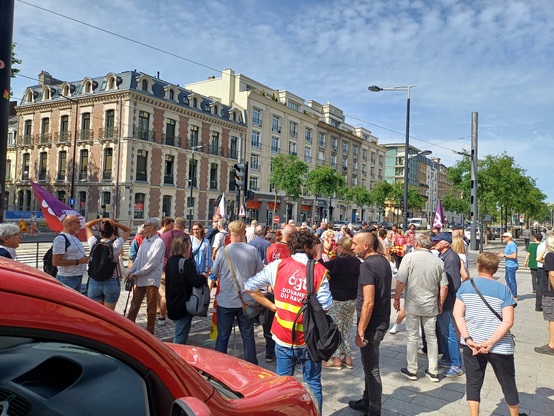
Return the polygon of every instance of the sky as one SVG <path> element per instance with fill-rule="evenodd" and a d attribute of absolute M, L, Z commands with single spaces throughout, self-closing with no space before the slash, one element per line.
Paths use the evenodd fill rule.
<path fill-rule="evenodd" d="M 401 0 L 214 0 L 208 1 L 172 0 L 15 0 L 14 40 L 21 75 L 12 81 L 14 97 L 21 98 L 26 87 L 35 84 L 40 70 L 47 70 L 54 78 L 71 81 L 134 69 L 180 85 L 220 76 L 219 71 L 230 68 L 272 88 L 289 91 L 305 99 L 325 103 L 329 102 L 343 110 L 348 124 L 369 129 L 381 144 L 405 141 L 407 92 L 384 91 L 377 93 L 367 91 L 370 84 L 385 87 L 416 85 L 411 90 L 410 143 L 421 150 L 431 150 L 447 166 L 453 166 L 471 146 L 472 113 L 478 113 L 478 156 L 507 154 L 536 181 L 538 188 L 554 203 L 554 183 L 548 174 L 554 155 L 554 130 L 552 126 L 554 98 L 554 9 L 549 0 L 423 0 L 419 1 Z"/>

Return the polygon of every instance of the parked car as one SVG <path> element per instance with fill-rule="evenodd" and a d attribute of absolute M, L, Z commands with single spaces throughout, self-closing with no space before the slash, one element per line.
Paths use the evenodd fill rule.
<path fill-rule="evenodd" d="M 185 345 L 166 344 L 131 321 L 65 286 L 46 274 L 33 268 L 1 257 L 0 262 L 0 386 L 0 405 L 9 415 L 12 409 L 24 409 L 16 414 L 43 415 L 84 414 L 110 416 L 136 415 L 222 415 L 318 415 L 314 397 L 294 377 L 282 376 L 237 358 L 208 349 Z"/>
<path fill-rule="evenodd" d="M 393 225 L 394 224 L 390 222 L 386 222 L 386 221 L 381 223 L 381 227 L 388 229 L 386 230 L 391 230 Z"/>
<path fill-rule="evenodd" d="M 471 240 L 471 227 L 467 227 L 464 232 L 465 237 L 469 240 Z M 478 227 L 476 230 L 476 238 L 479 242 L 480 240 L 480 231 Z"/>

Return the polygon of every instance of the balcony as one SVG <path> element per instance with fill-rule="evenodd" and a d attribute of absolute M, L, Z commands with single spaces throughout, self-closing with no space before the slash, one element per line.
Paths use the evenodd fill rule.
<path fill-rule="evenodd" d="M 272 153 L 277 153 L 277 155 L 280 151 L 280 147 L 272 146 L 271 149 Z"/>
<path fill-rule="evenodd" d="M 100 128 L 99 131 L 99 140 L 112 140 L 116 138 L 118 134 L 118 130 L 117 127 L 107 127 L 105 128 Z"/>
<path fill-rule="evenodd" d="M 134 130 L 134 138 L 138 139 L 139 140 L 149 141 L 153 141 L 155 137 L 155 134 L 153 130 L 150 130 L 144 129 L 140 127 L 136 127 Z"/>
<path fill-rule="evenodd" d="M 38 181 L 46 181 L 47 173 L 46 175 L 46 170 L 43 170 L 39 171 L 38 177 Z"/>
<path fill-rule="evenodd" d="M 261 142 L 259 141 L 252 141 L 251 144 L 251 148 L 254 149 L 261 149 Z"/>
<path fill-rule="evenodd" d="M 188 186 L 197 187 L 197 179 L 198 178 L 194 177 L 193 178 L 188 180 Z M 192 185 L 191 183 L 192 181 Z"/>
<path fill-rule="evenodd" d="M 23 140 L 21 141 L 23 145 L 32 145 L 34 144 L 33 137 L 32 135 L 24 135 L 23 138 Z"/>
<path fill-rule="evenodd" d="M 311 163 L 312 161 L 312 156 L 306 155 L 305 154 L 304 159 L 307 163 Z"/>
<path fill-rule="evenodd" d="M 337 145 L 332 145 L 331 148 L 332 151 L 335 152 L 337 151 L 338 147 Z"/>
<path fill-rule="evenodd" d="M 54 135 L 54 141 L 59 144 L 67 143 L 69 144 L 70 143 L 71 135 L 69 131 L 62 131 L 58 132 L 55 132 Z"/>
<path fill-rule="evenodd" d="M 174 176 L 172 175 L 164 175 L 164 184 L 169 185 L 173 185 L 174 183 Z"/>
<path fill-rule="evenodd" d="M 179 138 L 177 137 L 173 134 L 167 135 L 169 134 L 162 134 L 162 143 L 166 145 L 179 147 Z"/>
<path fill-rule="evenodd" d="M 297 152 L 294 150 L 290 150 L 289 148 L 289 154 L 295 156 L 297 156 Z"/>
<path fill-rule="evenodd" d="M 41 133 L 39 136 L 39 144 L 50 144 L 51 142 L 51 133 Z"/>
<path fill-rule="evenodd" d="M 230 149 L 229 152 L 229 158 L 236 160 L 238 160 L 238 151 L 235 149 Z"/>
<path fill-rule="evenodd" d="M 59 171 L 57 175 L 57 179 L 55 179 L 59 182 L 62 182 L 66 180 L 66 171 L 64 170 L 60 171 Z"/>
<path fill-rule="evenodd" d="M 281 129 L 279 125 L 272 125 L 272 132 L 281 133 Z"/>
<path fill-rule="evenodd" d="M 83 170 L 79 171 L 78 179 L 79 181 L 83 181 L 88 179 L 88 172 L 86 170 Z"/>
<path fill-rule="evenodd" d="M 337 163 L 335 162 L 331 162 L 331 167 L 334 169 L 338 168 L 337 167 Z"/>
<path fill-rule="evenodd" d="M 89 142 L 93 140 L 93 131 L 90 129 L 84 129 L 78 131 L 78 141 L 81 142 Z"/>
<path fill-rule="evenodd" d="M 224 157 L 225 155 L 224 149 L 221 147 L 210 145 L 207 146 L 208 150 L 208 153 L 215 156 L 220 156 Z"/>
<path fill-rule="evenodd" d="M 104 169 L 102 173 L 102 180 L 111 180 L 112 178 L 112 169 Z"/>
<path fill-rule="evenodd" d="M 262 120 L 259 118 L 253 118 L 252 123 L 253 125 L 258 126 L 262 126 Z"/>
<path fill-rule="evenodd" d="M 318 159 L 317 162 L 318 165 L 325 165 L 325 159 Z"/>
<path fill-rule="evenodd" d="M 217 190 L 218 188 L 217 180 L 210 180 L 210 189 L 213 190 Z"/>
<path fill-rule="evenodd" d="M 348 170 L 347 166 L 342 166 L 342 173 L 345 174 L 346 174 Z"/>
<path fill-rule="evenodd" d="M 321 148 L 325 148 L 326 145 L 325 140 L 319 140 L 319 147 Z"/>
<path fill-rule="evenodd" d="M 255 164 L 251 163 L 250 165 L 250 169 L 253 171 L 254 171 L 258 172 L 260 169 L 259 164 Z"/>

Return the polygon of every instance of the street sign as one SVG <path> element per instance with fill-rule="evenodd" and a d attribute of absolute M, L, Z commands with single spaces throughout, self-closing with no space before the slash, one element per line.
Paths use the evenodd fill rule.
<path fill-rule="evenodd" d="M 245 209 L 244 205 L 241 205 L 239 209 L 239 213 L 238 216 L 241 217 L 245 217 Z"/>
<path fill-rule="evenodd" d="M 26 223 L 24 219 L 21 219 L 18 223 L 18 225 L 20 232 L 24 232 L 27 233 L 28 231 L 28 229 Z"/>
<path fill-rule="evenodd" d="M 70 206 L 74 206 L 75 204 L 75 198 L 70 198 L 69 200 L 69 204 Z"/>
<path fill-rule="evenodd" d="M 273 222 L 277 224 L 278 222 L 279 224 L 280 219 L 278 215 L 275 215 L 273 218 Z"/>

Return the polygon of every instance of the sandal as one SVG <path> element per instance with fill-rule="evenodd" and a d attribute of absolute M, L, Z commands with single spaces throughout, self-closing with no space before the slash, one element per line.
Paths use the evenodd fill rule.
<path fill-rule="evenodd" d="M 342 368 L 342 364 L 332 364 L 334 363 L 327 361 L 329 362 L 323 362 L 322 365 L 323 368 L 339 370 L 343 369 Z"/>
<path fill-rule="evenodd" d="M 347 362 L 346 360 L 342 360 L 342 364 L 348 369 L 353 369 L 354 367 L 352 362 Z"/>

